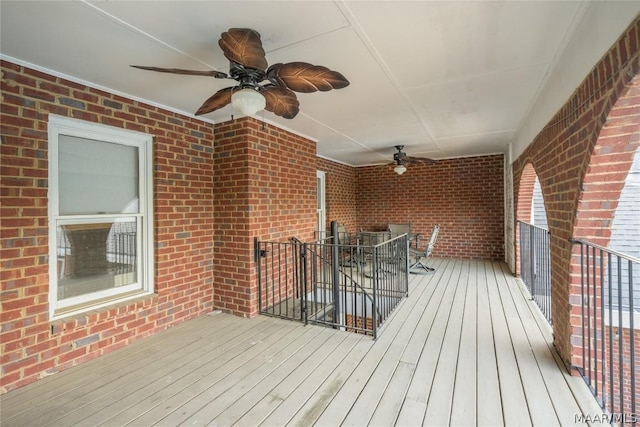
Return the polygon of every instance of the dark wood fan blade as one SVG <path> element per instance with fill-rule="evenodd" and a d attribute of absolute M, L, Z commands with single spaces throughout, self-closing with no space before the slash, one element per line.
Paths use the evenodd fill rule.
<path fill-rule="evenodd" d="M 265 109 L 272 112 L 277 115 L 287 119 L 292 119 L 299 113 L 299 102 L 294 92 L 283 87 L 269 85 L 263 86 L 261 92 L 265 96 L 266 102 Z"/>
<path fill-rule="evenodd" d="M 229 78 L 229 76 L 225 73 L 213 70 L 206 71 L 190 70 L 171 68 L 163 68 L 146 66 L 130 65 L 132 67 L 145 70 L 159 72 L 167 73 L 188 75 L 205 76 L 219 78 Z"/>
<path fill-rule="evenodd" d="M 436 162 L 435 160 L 428 158 L 407 156 L 406 158 L 405 156 L 404 163 L 407 164 L 419 164 L 424 165 L 431 164 L 435 164 Z"/>
<path fill-rule="evenodd" d="M 229 87 L 220 90 L 214 94 L 214 95 L 207 99 L 197 111 L 194 115 L 200 115 L 208 113 L 216 110 L 222 108 L 227 105 L 231 102 L 231 97 L 233 90 L 237 87 Z"/>
<path fill-rule="evenodd" d="M 329 69 L 323 66 L 318 66 L 303 62 L 294 62 L 284 64 L 280 63 L 272 65 L 267 71 L 267 78 L 273 83 L 277 85 L 286 87 L 294 91 L 304 93 L 308 93 L 318 91 L 328 91 L 334 89 L 340 89 L 350 85 L 349 81 L 340 73 Z"/>
<path fill-rule="evenodd" d="M 265 52 L 262 46 L 260 35 L 257 31 L 251 29 L 231 28 L 227 32 L 223 32 L 219 41 L 219 45 L 227 59 L 242 65 L 245 67 L 263 71 L 267 69 L 267 62 L 265 56 Z"/>

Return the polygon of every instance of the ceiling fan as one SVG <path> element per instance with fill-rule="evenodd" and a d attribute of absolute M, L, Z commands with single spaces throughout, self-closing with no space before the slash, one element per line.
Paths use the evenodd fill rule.
<path fill-rule="evenodd" d="M 393 170 L 399 175 L 402 175 L 407 170 L 406 166 L 411 164 L 416 165 L 420 165 L 433 164 L 437 162 L 431 158 L 417 157 L 407 156 L 405 152 L 403 152 L 404 145 L 396 145 L 397 152 L 394 153 L 393 162 L 389 164 L 394 166 Z"/>
<path fill-rule="evenodd" d="M 324 67 L 303 62 L 279 63 L 268 66 L 259 33 L 252 29 L 232 28 L 222 34 L 218 43 L 225 56 L 230 62 L 229 74 L 215 70 L 203 71 L 131 65 L 136 68 L 159 72 L 212 77 L 222 79 L 232 79 L 238 81 L 239 85 L 221 89 L 205 101 L 195 114 L 202 115 L 224 107 L 230 103 L 237 107 L 246 115 L 252 115 L 263 108 L 287 119 L 293 119 L 299 111 L 299 102 L 294 92 L 307 93 L 345 88 L 350 82 L 340 73 Z"/>

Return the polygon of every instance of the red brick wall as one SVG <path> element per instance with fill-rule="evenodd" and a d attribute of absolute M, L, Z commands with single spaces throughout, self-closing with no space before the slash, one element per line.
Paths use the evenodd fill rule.
<path fill-rule="evenodd" d="M 352 233 L 357 231 L 357 214 L 356 191 L 356 168 L 321 158 L 317 158 L 317 169 L 326 172 L 326 218 L 327 222 L 326 229 L 330 230 L 329 223 L 333 220 L 345 225 L 348 232 Z"/>
<path fill-rule="evenodd" d="M 555 344 L 567 365 L 580 362 L 571 358 L 580 354 L 579 339 L 572 340 L 579 324 L 579 270 L 577 256 L 572 260 L 572 246 L 568 239 L 579 238 L 606 245 L 609 239 L 611 222 L 621 188 L 620 181 L 629 169 L 630 160 L 640 141 L 640 97 L 638 93 L 640 62 L 640 19 L 637 18 L 592 70 L 568 100 L 513 165 L 515 207 L 519 205 L 521 179 L 525 166 L 530 163 L 537 172 L 544 195 L 550 233 L 552 268 L 552 311 L 554 315 L 554 336 Z"/>
<path fill-rule="evenodd" d="M 373 319 L 370 317 L 363 317 L 362 315 L 356 316 L 352 314 L 345 314 L 345 325 L 348 327 L 353 327 L 367 330 L 365 331 L 360 330 L 356 330 L 352 328 L 346 328 L 350 332 L 364 334 L 373 336 L 373 332 L 367 332 L 369 331 L 373 331 Z"/>
<path fill-rule="evenodd" d="M 316 168 L 316 147 L 313 141 L 250 118 L 246 118 L 215 125 L 215 246 L 214 267 L 215 307 L 244 316 L 255 316 L 258 312 L 257 278 L 253 256 L 254 236 L 263 241 L 285 241 L 294 236 L 303 241 L 311 240 L 317 227 Z"/>
<path fill-rule="evenodd" d="M 447 257 L 467 259 L 504 260 L 504 159 L 502 155 L 442 160 L 433 165 L 410 166 L 405 174 L 397 175 L 385 165 L 357 168 L 357 199 L 358 227 L 371 230 L 386 229 L 388 222 L 411 223 L 412 232 L 419 233 L 427 239 L 434 224 L 441 224 L 441 229 L 433 254 L 437 257 Z"/>
<path fill-rule="evenodd" d="M 0 249 L 1 253 L 0 294 L 2 309 L 0 316 L 1 367 L 0 392 L 5 392 L 115 349 L 212 309 L 213 199 L 213 130 L 210 124 L 10 63 L 2 61 L 1 154 L 1 200 Z M 51 323 L 48 313 L 48 227 L 47 206 L 48 146 L 47 123 L 49 113 L 152 134 L 154 138 L 154 163 L 155 295 L 150 296 Z"/>

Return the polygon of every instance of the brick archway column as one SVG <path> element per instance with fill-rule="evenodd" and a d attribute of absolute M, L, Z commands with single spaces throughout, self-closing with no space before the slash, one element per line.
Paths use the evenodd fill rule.
<path fill-rule="evenodd" d="M 627 85 L 607 115 L 606 120 L 599 134 L 582 183 L 573 230 L 573 238 L 580 239 L 605 247 L 609 245 L 616 208 L 636 151 L 640 146 L 640 74 L 637 74 Z M 580 246 L 574 246 L 571 253 L 570 278 L 571 328 L 572 332 L 571 345 L 571 366 L 582 366 L 583 351 L 582 344 L 582 325 L 581 308 L 582 302 L 580 256 Z M 592 298 L 599 299 L 602 289 L 596 289 Z"/>

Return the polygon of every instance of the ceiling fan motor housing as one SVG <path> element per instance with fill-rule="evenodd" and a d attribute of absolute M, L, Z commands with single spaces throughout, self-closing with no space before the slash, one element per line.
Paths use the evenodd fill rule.
<path fill-rule="evenodd" d="M 241 88 L 252 88 L 257 89 L 259 83 L 265 79 L 266 75 L 265 71 L 257 70 L 245 67 L 235 62 L 231 61 L 230 64 L 230 73 L 231 77 L 239 82 Z"/>
<path fill-rule="evenodd" d="M 394 153 L 394 160 L 398 165 L 403 164 L 406 157 L 406 153 L 400 151 L 396 153 Z"/>

